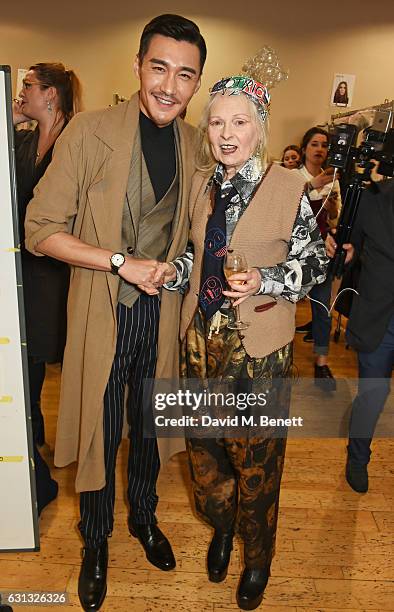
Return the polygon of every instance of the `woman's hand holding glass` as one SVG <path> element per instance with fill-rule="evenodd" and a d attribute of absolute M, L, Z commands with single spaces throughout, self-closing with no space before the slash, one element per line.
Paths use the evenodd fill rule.
<path fill-rule="evenodd" d="M 246 300 L 249 296 L 254 295 L 259 291 L 262 281 L 260 271 L 256 268 L 252 268 L 244 272 L 234 273 L 226 280 L 232 289 L 223 291 L 223 294 L 228 297 L 234 299 L 233 306 L 237 306 Z"/>

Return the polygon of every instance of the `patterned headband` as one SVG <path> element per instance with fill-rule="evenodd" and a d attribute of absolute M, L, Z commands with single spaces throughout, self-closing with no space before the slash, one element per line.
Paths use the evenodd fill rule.
<path fill-rule="evenodd" d="M 243 92 L 254 102 L 263 121 L 265 120 L 269 112 L 270 100 L 270 95 L 266 86 L 248 76 L 238 75 L 236 76 L 228 77 L 221 80 L 214 84 L 210 91 L 210 96 L 220 92 L 224 94 L 227 90 L 232 95 L 238 95 Z"/>

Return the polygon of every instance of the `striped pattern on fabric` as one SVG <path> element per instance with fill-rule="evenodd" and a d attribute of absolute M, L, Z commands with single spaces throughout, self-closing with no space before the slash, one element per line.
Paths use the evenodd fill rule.
<path fill-rule="evenodd" d="M 83 492 L 80 496 L 80 510 L 81 514 L 80 531 L 87 547 L 97 548 L 113 531 L 115 494 L 115 470 L 117 453 L 122 437 L 125 387 L 129 385 L 127 408 L 130 427 L 130 442 L 128 468 L 128 498 L 130 505 L 130 513 L 135 524 L 148 524 L 156 522 L 155 511 L 158 500 L 156 493 L 156 483 L 160 467 L 157 440 L 143 438 L 143 387 L 144 379 L 154 377 L 157 357 L 157 340 L 160 309 L 159 297 L 142 294 L 130 309 L 119 302 L 117 311 L 118 323 L 118 331 L 116 352 L 104 398 L 104 447 L 106 478 L 106 486 L 98 491 Z"/>

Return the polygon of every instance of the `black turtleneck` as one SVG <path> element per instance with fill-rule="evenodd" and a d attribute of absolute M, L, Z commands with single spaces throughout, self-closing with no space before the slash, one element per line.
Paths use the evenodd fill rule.
<path fill-rule="evenodd" d="M 151 182 L 157 202 L 161 200 L 168 190 L 173 181 L 176 171 L 176 160 L 175 141 L 173 123 L 165 127 L 160 128 L 150 119 L 145 114 L 140 111 L 140 116 L 139 120 L 142 150 Z"/>

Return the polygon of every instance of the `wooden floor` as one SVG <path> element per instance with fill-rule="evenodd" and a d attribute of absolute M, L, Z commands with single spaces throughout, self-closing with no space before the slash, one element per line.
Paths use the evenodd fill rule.
<path fill-rule="evenodd" d="M 374 442 L 370 473 L 370 489 L 367 495 L 355 494 L 344 480 L 345 439 L 289 440 L 282 488 L 277 548 L 270 581 L 260 609 L 272 612 L 353 611 L 394 611 L 394 441 L 381 439 Z M 194 516 L 191 506 L 189 481 L 185 454 L 178 455 L 161 472 L 158 488 L 160 497 L 158 515 L 161 526 L 171 541 L 177 560 L 177 570 L 168 574 L 155 569 L 146 561 L 140 545 L 129 536 L 126 525 L 127 509 L 124 499 L 124 470 L 126 463 L 126 445 L 121 450 L 119 461 L 115 529 L 110 543 L 109 586 L 103 612 L 161 612 L 212 611 L 229 612 L 237 609 L 235 594 L 241 567 L 241 545 L 236 542 L 227 579 L 221 585 L 208 582 L 205 567 L 205 559 L 211 531 Z M 73 491 L 74 467 L 52 470 L 60 486 L 60 496 L 43 513 L 40 521 L 41 553 L 4 553 L 0 555 L 0 590 L 56 590 L 69 592 L 70 605 L 45 608 L 49 610 L 79 609 L 77 590 L 81 542 L 77 532 L 78 512 L 77 498 Z M 53 449 L 60 370 L 50 366 L 45 386 L 44 405 L 49 445 Z M 343 333 L 339 344 L 332 343 L 330 363 L 337 376 L 356 377 L 356 355 L 344 348 Z M 296 339 L 295 362 L 301 376 L 312 376 L 311 345 L 303 343 L 299 334 Z M 304 323 L 308 319 L 309 305 L 303 302 L 298 309 L 298 323 Z M 27 610 L 42 609 L 31 606 Z M 52 462 L 50 451 L 46 454 Z"/>

